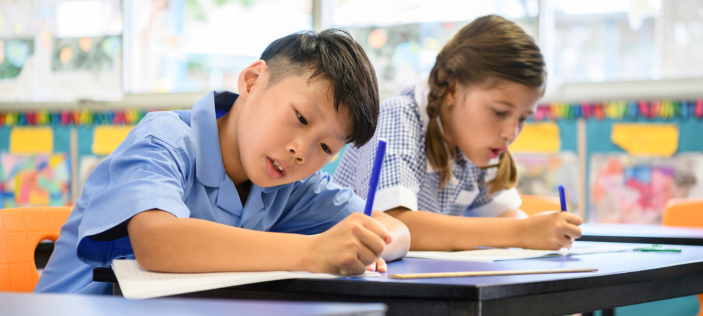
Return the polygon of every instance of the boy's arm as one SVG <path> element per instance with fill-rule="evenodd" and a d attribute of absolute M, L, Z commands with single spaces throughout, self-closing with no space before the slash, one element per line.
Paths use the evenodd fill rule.
<path fill-rule="evenodd" d="M 407 253 L 410 248 L 410 244 L 411 240 L 410 236 L 410 232 L 407 226 L 397 219 L 380 211 L 374 210 L 372 216 L 375 220 L 381 223 L 387 230 L 388 234 L 392 236 L 392 240 L 391 243 L 385 246 L 381 258 L 388 262 L 403 258 Z"/>
<path fill-rule="evenodd" d="M 167 212 L 159 210 L 150 210 L 134 215 L 128 224 L 129 237 L 137 260 L 145 269 L 168 272 L 266 271 L 282 270 L 348 274 L 360 274 L 382 254 L 385 244 L 392 242 L 385 227 L 378 222 L 362 214 L 352 214 L 327 231 L 318 235 L 308 236 L 292 234 L 254 231 L 225 225 L 209 221 L 191 218 L 178 218 Z"/>
<path fill-rule="evenodd" d="M 451 251 L 472 249 L 476 247 L 517 247 L 533 249 L 551 249 L 555 250 L 570 246 L 572 240 L 581 236 L 581 232 L 578 226 L 583 222 L 578 216 L 564 212 L 545 213 L 523 219 L 493 218 L 476 218 L 445 215 L 422 211 L 411 211 L 404 208 L 397 208 L 385 212 L 406 224 L 412 236 L 411 245 L 411 250 L 424 250 Z"/>

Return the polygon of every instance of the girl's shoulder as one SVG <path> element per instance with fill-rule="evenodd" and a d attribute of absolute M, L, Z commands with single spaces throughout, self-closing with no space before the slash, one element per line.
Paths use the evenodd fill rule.
<path fill-rule="evenodd" d="M 388 120 L 390 115 L 391 116 L 404 119 L 405 120 L 409 119 L 417 122 L 421 124 L 422 120 L 418 104 L 415 97 L 415 86 L 409 86 L 400 92 L 399 94 L 384 100 L 380 103 L 380 116 Z"/>

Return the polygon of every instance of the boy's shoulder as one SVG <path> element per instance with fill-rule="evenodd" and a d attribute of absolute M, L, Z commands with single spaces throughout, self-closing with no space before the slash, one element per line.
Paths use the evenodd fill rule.
<path fill-rule="evenodd" d="M 190 117 L 190 110 L 182 111 L 157 111 L 148 113 L 135 128 L 135 136 L 139 139 L 150 137 L 155 137 L 168 144 L 175 147 L 179 144 L 181 140 L 191 132 Z"/>

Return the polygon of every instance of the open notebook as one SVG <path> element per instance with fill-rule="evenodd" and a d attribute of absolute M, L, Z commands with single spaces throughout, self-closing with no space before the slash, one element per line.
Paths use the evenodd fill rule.
<path fill-rule="evenodd" d="M 234 272 L 212 273 L 169 273 L 151 272 L 141 267 L 136 260 L 113 260 L 112 268 L 119 283 L 123 296 L 130 299 L 144 299 L 214 289 L 232 286 L 287 279 L 331 279 L 345 277 L 340 275 L 302 272 L 279 271 L 263 272 Z M 380 277 L 379 272 L 368 272 L 364 274 L 350 277 Z"/>
<path fill-rule="evenodd" d="M 409 251 L 406 256 L 412 258 L 442 259 L 447 260 L 476 261 L 492 262 L 495 261 L 514 260 L 540 258 L 545 257 L 578 255 L 617 252 L 631 250 L 636 247 L 608 246 L 601 246 L 595 247 L 582 246 L 558 251 L 542 250 L 534 250 L 515 248 L 507 248 L 485 249 L 462 251 L 449 252 L 437 251 Z"/>

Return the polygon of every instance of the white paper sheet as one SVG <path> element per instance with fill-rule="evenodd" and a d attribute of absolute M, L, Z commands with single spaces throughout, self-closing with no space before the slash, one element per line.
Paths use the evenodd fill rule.
<path fill-rule="evenodd" d="M 131 299 L 142 299 L 173 295 L 240 285 L 287 279 L 331 279 L 345 277 L 340 275 L 302 272 L 279 271 L 263 272 L 234 272 L 212 273 L 164 273 L 148 271 L 140 266 L 136 260 L 114 260 L 112 266 L 124 297 Z M 379 272 L 366 272 L 365 274 L 351 277 L 380 277 Z"/>
<path fill-rule="evenodd" d="M 415 258 L 439 259 L 448 260 L 473 261 L 481 261 L 488 262 L 510 260 L 530 259 L 554 256 L 564 256 L 603 253 L 627 251 L 635 248 L 633 247 L 609 246 L 590 247 L 584 246 L 557 251 L 543 250 L 534 250 L 514 248 L 506 248 L 486 249 L 450 252 L 436 251 L 409 251 L 406 257 Z"/>

